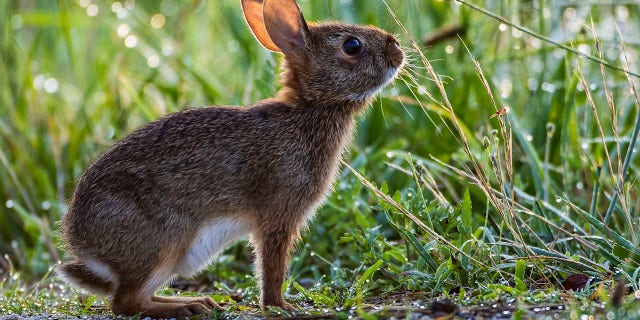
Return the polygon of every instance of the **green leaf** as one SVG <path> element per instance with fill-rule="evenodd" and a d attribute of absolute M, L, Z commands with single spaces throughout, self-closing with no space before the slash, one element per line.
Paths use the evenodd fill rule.
<path fill-rule="evenodd" d="M 522 292 L 526 291 L 527 289 L 524 279 L 525 272 L 526 266 L 525 260 L 517 260 L 515 266 L 515 275 L 516 289 Z"/>
<path fill-rule="evenodd" d="M 462 234 L 462 238 L 465 240 L 470 238 L 470 235 L 472 231 L 472 208 L 470 196 L 469 189 L 465 189 L 461 212 L 461 221 L 460 230 Z"/>

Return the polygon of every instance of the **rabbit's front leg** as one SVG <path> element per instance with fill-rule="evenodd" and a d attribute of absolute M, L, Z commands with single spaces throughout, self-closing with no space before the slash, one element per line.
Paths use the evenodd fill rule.
<path fill-rule="evenodd" d="M 286 310 L 294 310 L 295 308 L 284 300 L 282 293 L 282 286 L 286 277 L 287 271 L 287 264 L 294 241 L 299 238 L 298 228 L 287 225 L 273 225 L 273 223 L 265 223 L 254 235 L 253 241 L 255 246 L 257 256 L 256 263 L 256 271 L 260 284 L 261 291 L 260 304 L 263 309 L 269 306 L 276 306 Z"/>

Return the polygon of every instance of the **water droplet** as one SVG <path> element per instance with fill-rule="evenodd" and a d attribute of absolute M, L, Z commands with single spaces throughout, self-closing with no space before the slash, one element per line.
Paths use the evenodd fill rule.
<path fill-rule="evenodd" d="M 158 13 L 152 16 L 150 23 L 153 28 L 158 29 L 162 28 L 165 24 L 166 20 L 164 15 Z"/>
<path fill-rule="evenodd" d="M 43 201 L 41 204 L 41 208 L 44 210 L 48 210 L 51 209 L 52 205 L 50 201 Z"/>
<path fill-rule="evenodd" d="M 136 36 L 134 35 L 128 35 L 125 39 L 125 46 L 131 48 L 135 47 L 137 44 L 138 40 Z"/>
<path fill-rule="evenodd" d="M 618 20 L 623 21 L 623 22 L 628 20 L 629 14 L 627 7 L 625 6 L 619 5 L 621 6 L 616 6 L 616 15 L 618 19 Z"/>
<path fill-rule="evenodd" d="M 129 36 L 130 28 L 127 24 L 123 23 L 118 26 L 116 30 L 117 36 L 120 38 L 125 38 L 128 34 Z"/>
<path fill-rule="evenodd" d="M 577 47 L 578 51 L 579 51 L 586 55 L 590 55 L 591 53 L 591 49 L 589 45 L 585 44 L 579 44 Z"/>
<path fill-rule="evenodd" d="M 8 208 L 13 208 L 15 206 L 15 202 L 11 199 L 10 199 L 6 201 L 5 206 Z"/>
<path fill-rule="evenodd" d="M 512 31 L 512 36 L 515 38 L 521 38 L 523 36 L 523 32 L 520 30 L 514 28 Z"/>
<path fill-rule="evenodd" d="M 93 17 L 97 16 L 99 12 L 99 8 L 98 5 L 94 4 L 92 4 L 88 6 L 86 10 L 88 16 Z"/>
<path fill-rule="evenodd" d="M 533 136 L 531 135 L 527 135 L 526 138 L 526 140 L 530 142 L 531 141 L 533 141 Z"/>
<path fill-rule="evenodd" d="M 454 52 L 454 47 L 451 45 L 447 45 L 445 48 L 445 52 L 448 54 L 453 54 Z"/>
<path fill-rule="evenodd" d="M 125 8 L 123 8 L 116 13 L 116 17 L 119 19 L 123 19 L 127 17 L 128 15 L 128 10 Z"/>
<path fill-rule="evenodd" d="M 507 28 L 508 28 L 506 24 L 502 23 L 500 23 L 499 26 L 499 31 L 503 32 L 507 30 Z"/>
<path fill-rule="evenodd" d="M 87 8 L 90 4 L 91 6 L 91 0 L 78 0 L 78 4 L 80 7 Z"/>
<path fill-rule="evenodd" d="M 158 56 L 156 55 L 152 55 L 147 58 L 147 62 L 148 66 L 152 68 L 156 68 L 159 64 L 160 60 Z"/>
<path fill-rule="evenodd" d="M 113 3 L 112 2 L 111 9 L 113 13 L 118 13 L 123 7 L 121 3 L 117 1 Z"/>
<path fill-rule="evenodd" d="M 576 12 L 575 8 L 571 7 L 569 7 L 565 9 L 564 14 L 565 18 L 569 20 L 575 19 L 576 17 Z"/>
<path fill-rule="evenodd" d="M 48 78 L 48 79 L 44 81 L 43 87 L 46 93 L 54 93 L 58 91 L 59 85 L 57 79 L 53 78 Z"/>
<path fill-rule="evenodd" d="M 553 84 L 545 82 L 543 82 L 542 87 L 541 85 L 542 90 L 552 93 L 555 92 L 556 88 L 557 87 Z"/>
<path fill-rule="evenodd" d="M 173 47 L 169 44 L 164 44 L 161 50 L 162 55 L 165 56 L 170 56 L 173 52 Z"/>
<path fill-rule="evenodd" d="M 42 90 L 43 88 L 44 83 L 46 79 L 46 78 L 44 75 L 40 74 L 35 77 L 34 78 L 33 85 L 36 90 Z"/>

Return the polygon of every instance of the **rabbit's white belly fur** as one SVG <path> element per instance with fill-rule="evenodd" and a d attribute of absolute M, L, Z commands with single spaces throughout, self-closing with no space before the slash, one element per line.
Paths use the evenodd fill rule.
<path fill-rule="evenodd" d="M 174 273 L 187 276 L 195 274 L 210 262 L 225 246 L 242 238 L 253 230 L 253 223 L 247 219 L 226 217 L 214 220 L 201 227 L 187 250 L 174 268 Z"/>

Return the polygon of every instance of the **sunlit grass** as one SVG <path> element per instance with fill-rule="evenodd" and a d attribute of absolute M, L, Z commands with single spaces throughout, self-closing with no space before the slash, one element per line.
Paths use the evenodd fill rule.
<path fill-rule="evenodd" d="M 377 25 L 398 34 L 409 55 L 409 66 L 359 120 L 358 129 L 333 194 L 311 224 L 289 267 L 292 278 L 286 285 L 286 296 L 309 312 L 365 317 L 382 305 L 391 310 L 419 313 L 433 299 L 448 297 L 462 307 L 488 303 L 513 307 L 514 314 L 531 312 L 528 306 L 543 303 L 563 305 L 572 318 L 591 313 L 615 312 L 631 318 L 640 298 L 640 268 L 636 136 L 639 130 L 638 67 L 640 7 L 626 2 L 580 4 L 546 0 L 535 5 L 518 1 L 386 1 L 346 1 L 301 1 L 301 6 L 308 20 L 328 19 Z M 105 301 L 74 292 L 45 276 L 59 259 L 66 259 L 58 241 L 57 224 L 78 176 L 97 155 L 139 125 L 181 108 L 215 104 L 243 105 L 275 94 L 278 57 L 260 48 L 247 29 L 236 0 L 209 2 L 1 2 L 0 7 L 0 245 L 3 295 L 0 304 L 1 314 L 45 313 L 104 314 Z M 225 303 L 228 313 L 253 312 L 258 298 L 246 248 L 235 245 L 199 278 L 208 287 L 197 289 Z M 584 292 L 564 292 L 563 282 L 573 273 L 590 279 Z M 442 28 L 460 32 L 426 46 L 421 42 Z M 612 298 L 614 281 L 622 281 L 625 291 L 620 302 Z M 422 302 L 404 303 L 399 294 Z M 165 294 L 192 294 L 170 288 Z M 505 107 L 508 113 L 492 116 Z"/>

